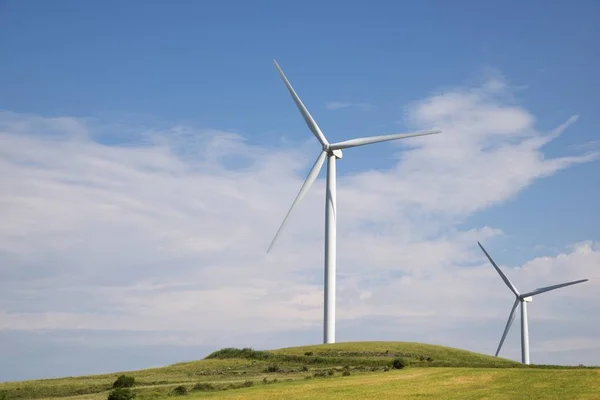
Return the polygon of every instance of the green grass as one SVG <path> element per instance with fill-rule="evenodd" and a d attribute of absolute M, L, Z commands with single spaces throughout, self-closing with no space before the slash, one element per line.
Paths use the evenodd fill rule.
<path fill-rule="evenodd" d="M 286 348 L 272 351 L 258 351 L 250 349 L 222 349 L 199 361 L 180 363 L 165 367 L 100 375 L 17 382 L 0 383 L 0 400 L 3 392 L 7 399 L 106 399 L 114 381 L 121 374 L 135 376 L 136 400 L 161 399 L 173 396 L 173 389 L 182 384 L 189 392 L 185 398 L 210 397 L 264 399 L 285 397 L 302 399 L 339 398 L 401 398 L 474 399 L 534 398 L 554 399 L 570 398 L 600 399 L 600 369 L 547 366 L 524 366 L 514 361 L 447 347 L 405 342 L 350 342 L 332 344 Z M 403 358 L 408 366 L 401 370 L 392 369 L 392 361 L 397 357 Z"/>
<path fill-rule="evenodd" d="M 191 398 L 260 399 L 332 399 L 336 398 L 351 399 L 462 399 L 466 400 L 495 399 L 501 400 L 527 399 L 531 400 L 572 399 L 600 399 L 600 370 L 518 369 L 509 368 L 499 369 L 475 368 L 417 368 L 405 370 L 385 372 L 339 378 L 289 382 L 277 385 L 270 385 L 220 393 L 192 394 Z"/>

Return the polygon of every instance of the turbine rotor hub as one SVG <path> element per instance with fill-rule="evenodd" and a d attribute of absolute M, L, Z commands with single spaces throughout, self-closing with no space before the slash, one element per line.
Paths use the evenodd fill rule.
<path fill-rule="evenodd" d="M 323 147 L 323 151 L 324 151 L 329 155 L 334 155 L 337 159 L 341 159 L 343 156 L 342 150 L 340 149 L 335 149 L 333 150 L 331 149 L 329 144 L 324 144 Z"/>

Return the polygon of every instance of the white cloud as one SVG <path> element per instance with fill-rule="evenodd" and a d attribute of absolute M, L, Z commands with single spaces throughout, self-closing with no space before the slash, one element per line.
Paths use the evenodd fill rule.
<path fill-rule="evenodd" d="M 600 147 L 600 140 L 593 140 L 582 144 L 578 144 L 572 145 L 569 147 L 576 150 L 592 150 L 599 149 Z"/>
<path fill-rule="evenodd" d="M 0 269 L 0 330 L 80 329 L 124 331 L 130 330 L 190 332 L 217 346 L 231 345 L 240 332 L 273 344 L 266 339 L 301 331 L 320 332 L 322 319 L 323 181 L 318 179 L 270 255 L 265 250 L 301 184 L 313 154 L 287 148 L 265 148 L 247 141 L 239 134 L 182 127 L 140 133 L 126 144 L 103 144 L 95 140 L 94 125 L 69 117 L 53 119 L 3 112 L 0 116 Z M 511 198 L 538 179 L 574 165 L 595 160 L 597 153 L 546 159 L 541 148 L 574 122 L 575 118 L 548 134 L 535 130 L 535 118 L 525 109 L 506 101 L 507 86 L 495 78 L 479 88 L 448 91 L 417 102 L 409 108 L 408 121 L 417 128 L 441 127 L 444 134 L 407 140 L 394 168 L 338 177 L 338 337 L 374 339 L 365 321 L 380 317 L 383 331 L 394 332 L 397 326 L 405 327 L 403 339 L 431 341 L 491 352 L 495 347 L 511 304 L 510 294 L 476 247 L 476 241 L 490 242 L 503 233 L 500 227 L 460 228 L 465 217 Z M 599 325 L 597 316 L 600 248 L 590 241 L 558 256 L 535 259 L 506 273 L 524 290 L 585 276 L 593 280 L 574 290 L 567 288 L 544 296 L 531 307 L 532 333 L 537 319 L 579 319 L 585 321 L 576 337 L 591 337 Z M 467 325 L 484 323 L 491 331 L 480 337 Z M 567 340 L 574 332 L 565 331 L 563 336 L 551 340 Z M 464 324 L 461 332 L 449 334 L 459 324 Z"/>
<path fill-rule="evenodd" d="M 347 108 L 356 108 L 362 111 L 370 111 L 376 107 L 370 103 L 360 102 L 356 103 L 348 102 L 330 101 L 325 104 L 325 108 L 332 111 Z"/>

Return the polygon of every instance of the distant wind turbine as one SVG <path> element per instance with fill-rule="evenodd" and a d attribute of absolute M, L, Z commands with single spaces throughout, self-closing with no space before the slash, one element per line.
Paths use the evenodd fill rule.
<path fill-rule="evenodd" d="M 522 294 L 520 294 L 516 288 L 508 278 L 504 274 L 479 242 L 477 242 L 479 246 L 497 271 L 504 282 L 516 297 L 515 301 L 512 308 L 504 331 L 495 355 L 497 357 L 499 353 L 507 334 L 513 322 L 515 315 L 515 311 L 519 303 L 521 304 L 521 343 L 522 363 L 526 364 L 530 364 L 529 357 L 529 336 L 528 329 L 527 302 L 532 302 L 532 296 L 560 288 L 588 281 L 588 279 L 584 279 L 555 285 L 536 289 L 536 290 Z"/>
<path fill-rule="evenodd" d="M 267 252 L 271 250 L 288 220 L 292 211 L 304 197 L 316 179 L 327 157 L 327 164 L 325 230 L 324 285 L 324 343 L 335 343 L 335 326 L 336 256 L 336 159 L 342 159 L 342 149 L 387 141 L 440 133 L 440 130 L 431 130 L 414 133 L 396 134 L 353 139 L 336 143 L 330 144 L 298 96 L 276 61 L 273 60 L 276 68 L 307 125 L 322 146 L 322 150 L 302 186 L 299 192 L 270 245 Z"/>

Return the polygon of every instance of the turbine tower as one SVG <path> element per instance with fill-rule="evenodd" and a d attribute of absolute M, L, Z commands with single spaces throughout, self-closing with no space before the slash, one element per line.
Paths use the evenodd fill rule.
<path fill-rule="evenodd" d="M 316 179 L 326 158 L 327 162 L 325 225 L 324 285 L 324 343 L 335 343 L 335 310 L 336 272 L 336 219 L 337 215 L 336 200 L 336 160 L 342 158 L 342 150 L 353 147 L 387 141 L 440 133 L 440 130 L 431 130 L 414 133 L 402 134 L 395 134 L 353 139 L 336 143 L 330 144 L 298 96 L 276 61 L 273 60 L 274 64 L 308 127 L 322 146 L 322 149 L 288 212 L 269 247 L 267 253 L 271 250 L 288 220 L 292 211 L 304 197 Z"/>
<path fill-rule="evenodd" d="M 584 279 L 550 286 L 536 289 L 533 291 L 522 294 L 520 294 L 516 288 L 508 278 L 504 274 L 479 242 L 477 242 L 479 246 L 499 274 L 503 281 L 516 297 L 515 301 L 512 308 L 504 331 L 495 355 L 497 357 L 499 353 L 507 334 L 513 322 L 515 315 L 515 311 L 520 302 L 521 308 L 521 345 L 522 363 L 526 364 L 530 364 L 529 357 L 529 339 L 528 326 L 527 303 L 532 301 L 532 297 L 539 294 L 560 288 L 588 281 L 588 279 Z"/>

